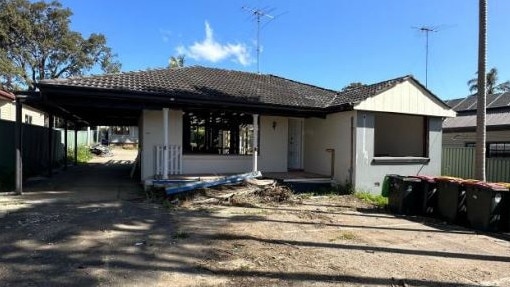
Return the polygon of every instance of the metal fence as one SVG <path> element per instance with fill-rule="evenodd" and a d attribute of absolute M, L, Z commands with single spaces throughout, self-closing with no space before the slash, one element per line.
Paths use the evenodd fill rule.
<path fill-rule="evenodd" d="M 22 124 L 22 131 L 23 144 L 22 148 L 23 168 L 23 173 L 24 177 L 39 174 L 48 169 L 49 144 L 48 137 L 48 128 L 26 124 Z M 15 122 L 10 121 L 0 120 L 0 189 L 4 188 L 13 184 L 14 179 L 15 159 L 15 140 L 14 136 Z M 52 140 L 53 146 L 53 164 L 56 165 L 62 160 L 64 153 L 64 149 L 61 143 L 60 133 L 54 131 Z"/>
<path fill-rule="evenodd" d="M 459 177 L 464 178 L 474 178 L 475 174 L 475 147 L 444 147 L 442 155 L 442 175 Z M 510 182 L 510 158 L 486 158 L 486 177 L 487 181 L 496 182 Z"/>

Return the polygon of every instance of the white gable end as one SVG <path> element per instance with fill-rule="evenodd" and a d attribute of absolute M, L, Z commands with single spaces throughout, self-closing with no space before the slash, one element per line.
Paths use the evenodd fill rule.
<path fill-rule="evenodd" d="M 452 109 L 448 108 L 432 95 L 418 85 L 409 80 L 403 82 L 398 84 L 392 88 L 372 97 L 367 98 L 354 106 L 354 110 L 359 110 L 385 112 L 411 114 L 444 117 L 455 117 L 456 113 Z"/>

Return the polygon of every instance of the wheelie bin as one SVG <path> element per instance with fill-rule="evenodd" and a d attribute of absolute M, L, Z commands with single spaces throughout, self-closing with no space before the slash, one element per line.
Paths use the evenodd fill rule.
<path fill-rule="evenodd" d="M 423 175 L 416 176 L 412 176 L 412 177 L 420 179 L 421 181 L 418 188 L 419 188 L 421 195 L 421 214 L 427 216 L 433 217 L 437 215 L 437 200 L 438 196 L 437 189 L 437 185 L 434 177 Z"/>
<path fill-rule="evenodd" d="M 389 175 L 388 177 L 389 187 L 388 204 L 390 211 L 396 214 L 409 215 L 416 215 L 421 213 L 421 192 L 419 188 L 419 184 L 421 183 L 421 179 L 410 177 L 395 175 Z"/>
<path fill-rule="evenodd" d="M 480 182 L 465 182 L 466 196 L 467 218 L 469 224 L 471 228 L 486 231 L 490 231 L 494 232 L 506 230 L 508 225 L 508 219 L 509 189 L 503 185 L 494 183 Z"/>
<path fill-rule="evenodd" d="M 445 220 L 449 223 L 455 223 L 465 225 L 466 223 L 466 207 L 465 203 L 466 195 L 465 189 L 463 183 L 464 180 L 460 178 L 450 177 L 436 177 L 435 179 L 437 187 L 437 207 L 438 217 Z"/>

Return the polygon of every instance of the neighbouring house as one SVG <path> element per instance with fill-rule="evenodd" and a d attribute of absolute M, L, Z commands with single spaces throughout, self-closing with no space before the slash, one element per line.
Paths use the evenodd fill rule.
<path fill-rule="evenodd" d="M 95 132 L 99 131 L 97 135 L 97 142 L 106 142 L 110 144 L 119 145 L 134 145 L 138 144 L 138 126 L 98 126 Z"/>
<path fill-rule="evenodd" d="M 505 157 L 510 158 L 510 92 L 487 95 L 486 102 L 486 139 L 487 147 L 486 149 L 487 157 Z M 477 97 L 476 94 L 463 98 L 445 101 L 451 108 L 457 112 L 457 118 L 447 118 L 443 123 L 443 147 L 474 147 L 476 140 L 476 121 Z"/>
<path fill-rule="evenodd" d="M 15 99 L 15 95 L 7 91 L 0 89 L 0 120 L 15 121 L 16 115 Z M 45 122 L 45 114 L 35 109 L 28 106 L 24 106 L 22 110 L 22 122 L 28 124 L 36 125 L 40 126 L 44 126 Z"/>
<path fill-rule="evenodd" d="M 420 174 L 439 175 L 441 170 L 442 123 L 444 118 L 454 117 L 456 113 L 410 75 L 342 92 L 330 90 L 276 76 L 195 66 L 182 68 L 154 70 L 40 81 L 40 96 L 31 99 L 40 106 L 57 107 L 84 125 L 138 126 L 141 161 L 141 180 L 177 174 L 228 174 L 259 170 L 263 173 L 284 173 L 290 171 L 301 171 L 330 177 L 340 184 L 350 183 L 358 190 L 379 192 L 385 174 Z"/>

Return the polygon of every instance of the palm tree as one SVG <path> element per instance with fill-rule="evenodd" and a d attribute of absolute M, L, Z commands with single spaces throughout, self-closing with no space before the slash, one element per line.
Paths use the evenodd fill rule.
<path fill-rule="evenodd" d="M 478 77 L 477 88 L 478 92 L 477 99 L 477 118 L 476 141 L 475 172 L 476 179 L 485 181 L 486 134 L 486 95 L 487 91 L 486 86 L 486 47 L 487 25 L 487 0 L 479 0 L 479 36 L 478 59 Z M 493 73 L 494 77 L 497 73 Z M 492 70 L 496 71 L 494 68 Z"/>
<path fill-rule="evenodd" d="M 486 75 L 486 88 L 487 94 L 494 94 L 500 92 L 505 92 L 510 91 L 510 81 L 507 81 L 502 83 L 498 83 L 498 71 L 496 68 L 492 68 Z M 469 87 L 470 92 L 474 94 L 475 93 L 477 92 L 478 88 L 478 78 L 470 79 L 467 83 Z"/>
<path fill-rule="evenodd" d="M 184 62 L 185 56 L 183 55 L 179 55 L 175 57 L 174 56 L 170 57 L 169 62 L 169 67 L 172 68 L 184 67 Z"/>

